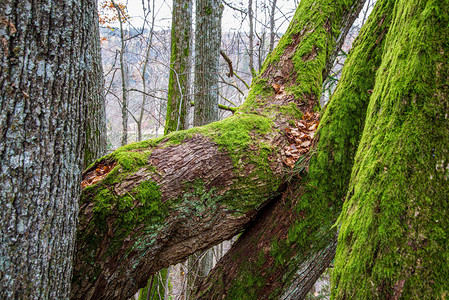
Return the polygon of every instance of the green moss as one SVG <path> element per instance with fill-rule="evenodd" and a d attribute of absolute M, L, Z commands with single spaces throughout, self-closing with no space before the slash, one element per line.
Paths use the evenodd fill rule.
<path fill-rule="evenodd" d="M 265 286 L 265 278 L 259 274 L 260 269 L 262 268 L 266 260 L 265 255 L 262 251 L 258 253 L 257 259 L 249 264 L 244 264 L 240 266 L 240 271 L 238 277 L 233 279 L 231 286 L 232 287 L 227 296 L 228 299 L 258 299 L 258 295 L 254 292 L 260 290 Z"/>
<path fill-rule="evenodd" d="M 290 104 L 286 106 L 282 106 L 278 107 L 279 112 L 280 112 L 283 114 L 288 115 L 298 120 L 302 119 L 303 113 L 297 106 L 295 103 L 290 103 Z M 296 126 L 293 120 L 292 126 Z"/>
<path fill-rule="evenodd" d="M 449 156 L 449 123 L 447 118 L 449 91 L 448 85 L 449 67 L 449 22 L 448 1 L 407 1 L 401 0 L 396 2 L 393 26 L 387 36 L 387 48 L 383 53 L 381 66 L 376 77 L 376 84 L 370 101 L 365 128 L 356 157 L 346 201 L 339 221 L 340 229 L 339 241 L 333 278 L 333 297 L 339 299 L 381 299 L 392 298 L 395 291 L 402 290 L 397 297 L 403 299 L 444 299 L 449 292 L 448 269 L 449 246 L 447 235 L 449 224 L 447 214 L 449 210 L 447 172 L 446 166 Z"/>
<path fill-rule="evenodd" d="M 85 230 L 86 238 L 89 238 L 89 245 L 94 247 L 100 243 L 100 239 L 106 235 L 113 236 L 108 249 L 104 255 L 113 255 L 122 245 L 124 241 L 133 231 L 137 226 L 145 228 L 146 227 L 154 229 L 155 226 L 161 226 L 168 215 L 171 204 L 166 202 L 161 202 L 161 194 L 155 182 L 149 181 L 144 181 L 134 188 L 131 192 L 120 196 L 106 187 L 97 187 L 93 201 L 93 206 L 92 210 L 94 214 L 90 226 L 90 230 Z M 86 189 L 82 194 L 86 196 Z"/>
<path fill-rule="evenodd" d="M 357 39 L 344 67 L 343 74 L 336 91 L 324 112 L 317 135 L 318 143 L 308 166 L 308 174 L 301 173 L 301 181 L 297 183 L 298 189 L 297 193 L 301 200 L 297 202 L 295 209 L 301 217 L 290 226 L 287 240 L 273 241 L 271 245 L 271 254 L 279 266 L 293 266 L 291 249 L 297 246 L 299 250 L 293 260 L 299 263 L 314 253 L 326 247 L 335 234 L 335 229 L 333 225 L 341 210 L 343 201 L 346 194 L 355 155 L 363 128 L 370 95 L 368 91 L 374 87 L 375 72 L 381 61 L 381 55 L 383 51 L 384 40 L 379 38 L 388 28 L 392 15 L 391 11 L 394 1 L 379 1 L 374 11 Z M 310 76 L 309 81 L 315 80 Z"/>

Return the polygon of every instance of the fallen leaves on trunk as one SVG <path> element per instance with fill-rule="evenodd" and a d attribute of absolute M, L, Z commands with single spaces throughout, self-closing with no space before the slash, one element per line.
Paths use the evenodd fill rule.
<path fill-rule="evenodd" d="M 96 168 L 89 171 L 84 175 L 81 184 L 82 189 L 86 188 L 85 187 L 93 185 L 98 182 L 105 178 L 110 171 L 115 167 L 116 163 L 113 163 L 109 164 L 100 164 L 96 166 Z"/>
<path fill-rule="evenodd" d="M 284 159 L 283 157 L 284 164 L 291 168 L 293 168 L 295 164 L 301 156 L 309 152 L 314 136 L 319 124 L 319 113 L 307 113 L 303 115 L 302 120 L 300 120 L 295 122 L 295 127 L 288 127 L 284 130 L 291 145 L 286 146 L 283 150 Z"/>

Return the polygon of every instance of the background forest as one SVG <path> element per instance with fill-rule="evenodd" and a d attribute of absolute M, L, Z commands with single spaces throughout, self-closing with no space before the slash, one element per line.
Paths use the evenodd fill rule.
<path fill-rule="evenodd" d="M 247 1 L 187 0 L 133 2 L 77 0 L 0 0 L 0 298 L 10 299 L 396 299 L 446 299 L 449 294 L 448 184 L 449 166 L 449 0 L 251 0 Z"/>
<path fill-rule="evenodd" d="M 103 68 L 105 73 L 106 111 L 108 146 L 110 152 L 118 148 L 123 138 L 122 108 L 123 98 L 123 78 L 120 74 L 120 53 L 124 55 L 128 118 L 127 135 L 127 143 L 154 138 L 164 135 L 166 120 L 170 65 L 171 43 L 171 27 L 169 11 L 177 13 L 167 2 L 153 0 L 146 3 L 133 2 L 127 3 L 106 1 L 99 2 L 100 12 L 100 28 Z M 274 48 L 285 31 L 294 14 L 297 4 L 288 1 L 260 0 L 246 3 L 234 1 L 222 2 L 223 7 L 222 28 L 220 48 L 223 54 L 219 59 L 219 71 L 218 102 L 224 107 L 239 107 L 246 98 L 253 76 L 259 72 L 266 57 Z M 197 253 L 185 262 L 161 271 L 150 278 L 149 284 L 153 285 L 153 290 L 148 286 L 134 296 L 144 300 L 149 292 L 149 299 L 191 299 L 190 292 L 196 290 L 198 284 L 210 271 L 231 246 L 233 239 L 208 250 Z M 373 0 L 367 2 L 350 29 L 331 72 L 323 85 L 320 103 L 324 106 L 337 86 L 348 51 L 377 1 Z M 193 126 L 194 106 L 189 103 L 195 99 L 195 69 L 191 65 L 186 72 L 190 73 L 188 100 L 187 110 L 188 116 L 186 129 Z M 307 296 L 308 299 L 328 299 L 330 295 L 329 276 L 327 272 Z M 232 115 L 233 111 L 220 109 L 217 121 Z M 194 50 L 189 53 L 188 61 L 192 64 L 196 54 Z M 117 7 L 122 15 L 122 27 L 119 26 Z M 130 10 L 139 15 L 131 17 Z M 195 43 L 193 33 L 190 42 Z M 195 21 L 191 29 L 195 31 Z M 139 125 L 141 132 L 139 136 L 138 129 Z M 143 67 L 147 61 L 144 73 Z"/>

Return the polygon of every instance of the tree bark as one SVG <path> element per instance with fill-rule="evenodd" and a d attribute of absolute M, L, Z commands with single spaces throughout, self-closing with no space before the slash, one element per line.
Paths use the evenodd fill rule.
<path fill-rule="evenodd" d="M 80 228 L 77 238 L 77 256 L 71 297 L 88 299 L 105 297 L 109 299 L 130 297 L 139 288 L 145 286 L 148 275 L 160 269 L 181 261 L 194 252 L 205 249 L 239 233 L 269 200 L 278 199 L 290 176 L 284 164 L 292 166 L 301 151 L 305 154 L 308 150 L 308 140 L 313 134 L 316 115 L 313 110 L 317 105 L 327 61 L 333 52 L 333 46 L 340 32 L 331 29 L 334 21 L 340 29 L 350 24 L 348 15 L 356 16 L 362 1 L 336 5 L 324 1 L 310 9 L 310 2 L 304 1 L 300 6 L 293 22 L 283 41 L 265 63 L 261 76 L 254 81 L 249 97 L 233 117 L 198 128 L 170 134 L 166 138 L 129 145 L 106 157 L 84 173 L 84 187 L 79 218 Z M 291 142 L 293 125 L 307 127 L 307 134 Z M 291 145 L 297 145 L 297 154 L 291 153 Z"/>
<path fill-rule="evenodd" d="M 271 6 L 270 19 L 270 35 L 269 50 L 270 54 L 272 52 L 274 48 L 276 32 L 275 31 L 275 15 L 277 4 L 277 0 L 272 0 Z"/>
<path fill-rule="evenodd" d="M 84 165 L 83 169 L 87 168 L 94 160 L 106 154 L 107 150 L 106 108 L 104 88 L 104 76 L 101 55 L 101 50 L 99 42 L 100 38 L 99 31 L 99 25 L 96 16 L 92 24 L 93 28 L 90 34 L 87 49 L 92 52 L 90 55 L 90 65 L 87 69 L 92 69 L 91 76 L 86 82 L 89 86 L 87 89 L 91 91 L 88 97 L 87 112 L 85 112 L 86 120 L 84 131 L 86 135 L 86 139 L 84 155 Z M 89 13 L 96 14 L 97 10 Z"/>
<path fill-rule="evenodd" d="M 253 2 L 252 0 L 248 0 L 248 12 L 249 28 L 249 32 L 248 36 L 249 40 L 248 50 L 249 60 L 249 68 L 252 75 L 254 77 L 257 75 L 254 66 L 254 25 L 253 6 Z"/>
<path fill-rule="evenodd" d="M 128 68 L 126 60 L 126 47 L 125 34 L 123 26 L 123 13 L 118 5 L 112 0 L 112 4 L 116 10 L 118 17 L 120 32 L 120 40 L 121 44 L 119 57 L 120 61 L 121 82 L 122 88 L 121 110 L 122 116 L 122 127 L 121 146 L 125 146 L 128 142 L 128 94 L 129 96 L 128 87 L 128 81 L 129 79 Z"/>
<path fill-rule="evenodd" d="M 167 110 L 165 128 L 164 132 L 167 134 L 174 131 L 183 130 L 188 128 L 188 113 L 187 108 L 189 104 L 189 98 L 191 62 L 192 19 L 193 0 L 175 0 L 173 4 L 171 42 L 170 72 L 167 105 Z"/>
<path fill-rule="evenodd" d="M 350 177 L 353 161 L 364 123 L 370 92 L 374 85 L 375 72 L 380 64 L 384 45 L 384 37 L 391 20 L 393 1 L 381 0 L 357 40 L 346 62 L 341 81 L 332 99 L 325 110 L 309 164 L 305 160 L 301 169 L 294 171 L 302 177 L 289 184 L 290 189 L 273 206 L 261 213 L 237 241 L 203 284 L 197 295 L 199 299 L 218 299 L 224 295 L 231 299 L 239 299 L 276 298 L 282 295 L 281 299 L 303 299 L 313 284 L 328 265 L 334 256 L 336 232 L 332 227 L 340 212 Z"/>
<path fill-rule="evenodd" d="M 96 1 L 0 1 L 0 135 L 0 200 L 2 204 L 0 208 L 0 299 L 66 299 L 69 294 L 79 194 L 80 190 L 79 181 L 82 169 L 85 137 L 84 133 L 87 104 L 99 103 L 98 84 L 88 81 L 101 78 L 98 54 L 98 48 L 91 49 L 94 43 L 92 35 L 98 36 Z"/>
<path fill-rule="evenodd" d="M 448 120 L 449 102 L 449 43 L 449 24 L 448 1 L 400 1 L 395 2 L 393 23 L 387 37 L 386 47 L 382 57 L 382 63 L 376 75 L 376 82 L 368 109 L 366 124 L 356 157 L 347 197 L 339 224 L 341 226 L 333 282 L 334 290 L 332 294 L 334 299 L 445 299 L 449 290 L 448 271 L 449 243 L 447 237 L 449 222 L 447 215 L 449 208 L 447 199 L 448 191 L 449 124 Z"/>
<path fill-rule="evenodd" d="M 220 0 L 196 0 L 196 19 L 195 42 L 195 90 L 194 99 L 195 105 L 193 126 L 201 126 L 213 122 L 219 119 L 218 115 L 219 83 L 219 63 L 221 40 L 221 22 L 223 6 Z"/>

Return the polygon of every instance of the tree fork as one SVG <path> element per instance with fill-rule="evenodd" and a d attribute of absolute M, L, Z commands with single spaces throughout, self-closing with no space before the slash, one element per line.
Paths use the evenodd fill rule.
<path fill-rule="evenodd" d="M 224 295 L 230 299 L 276 298 L 282 295 L 281 299 L 303 299 L 316 280 L 332 260 L 336 247 L 336 231 L 332 227 L 341 210 L 342 202 L 346 193 L 355 154 L 363 127 L 371 90 L 374 86 L 375 71 L 380 64 L 384 43 L 384 36 L 391 21 L 393 0 L 383 0 L 378 2 L 376 7 L 356 41 L 346 62 L 341 80 L 333 97 L 325 110 L 315 142 L 316 147 L 311 150 L 310 163 L 304 159 L 296 169 L 305 171 L 298 174 L 303 177 L 289 184 L 290 189 L 285 192 L 282 198 L 263 212 L 250 225 L 212 272 L 196 295 L 201 299 L 219 299 Z"/>
<path fill-rule="evenodd" d="M 302 1 L 289 29 L 274 52 L 265 63 L 260 77 L 254 80 L 247 100 L 232 117 L 205 126 L 171 134 L 164 138 L 128 145 L 99 160 L 84 172 L 83 187 L 77 239 L 77 253 L 72 289 L 72 298 L 126 298 L 145 285 L 149 275 L 164 267 L 181 261 L 196 251 L 207 248 L 231 237 L 242 230 L 264 204 L 280 195 L 289 176 L 283 162 L 292 163 L 285 150 L 293 144 L 287 132 L 295 122 L 311 128 L 308 138 L 314 133 L 313 125 L 324 73 L 340 31 L 335 29 L 352 25 L 346 21 L 356 16 L 364 1 L 331 1 L 324 1 L 311 7 L 311 1 Z M 304 141 L 299 139 L 295 142 L 300 149 Z"/>

